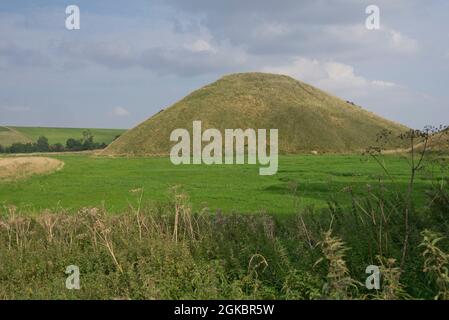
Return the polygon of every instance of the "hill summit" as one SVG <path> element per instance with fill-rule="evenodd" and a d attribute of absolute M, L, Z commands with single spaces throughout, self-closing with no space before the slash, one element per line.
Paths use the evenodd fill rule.
<path fill-rule="evenodd" d="M 181 128 L 187 129 L 191 133 L 193 120 L 202 120 L 203 129 L 216 128 L 223 132 L 227 129 L 279 129 L 279 153 L 284 154 L 316 151 L 321 152 L 344 152 L 359 151 L 376 144 L 377 134 L 384 130 L 392 131 L 392 136 L 397 136 L 409 128 L 382 118 L 357 106 L 350 102 L 342 100 L 307 84 L 287 76 L 262 73 L 240 73 L 225 76 L 215 82 L 198 89 L 170 107 L 161 111 L 124 134 L 103 151 L 103 154 L 160 155 L 169 154 L 171 148 L 175 143 L 170 141 L 170 134 L 174 129 Z M 389 143 L 391 148 L 403 147 L 403 141 L 394 139 Z"/>

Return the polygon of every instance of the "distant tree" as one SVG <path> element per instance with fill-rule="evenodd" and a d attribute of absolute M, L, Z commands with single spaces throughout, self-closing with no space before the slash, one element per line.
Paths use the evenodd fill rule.
<path fill-rule="evenodd" d="M 36 149 L 36 144 L 30 143 L 22 144 L 24 143 L 13 143 L 9 148 L 9 152 L 12 153 L 27 153 L 36 152 L 37 148 Z"/>
<path fill-rule="evenodd" d="M 13 143 L 10 147 L 10 152 L 13 153 L 19 153 L 24 152 L 25 148 L 25 145 L 21 143 Z"/>
<path fill-rule="evenodd" d="M 43 152 L 52 152 L 75 151 L 101 149 L 105 148 L 107 144 L 103 142 L 102 143 L 94 142 L 94 137 L 89 129 L 83 132 L 83 136 L 81 139 L 77 139 L 71 138 L 67 139 L 65 146 L 60 143 L 49 145 L 48 140 L 45 136 L 40 136 L 36 143 L 15 143 L 10 146 L 6 147 L 0 145 L 0 153 L 20 153 Z"/>
<path fill-rule="evenodd" d="M 50 147 L 50 151 L 55 152 L 61 152 L 65 151 L 65 150 L 64 146 L 60 143 L 57 143 L 51 146 Z"/>
<path fill-rule="evenodd" d="M 81 141 L 82 140 L 78 140 L 71 138 L 69 138 L 66 142 L 66 149 L 70 151 L 78 151 L 82 150 L 83 145 Z"/>
<path fill-rule="evenodd" d="M 45 136 L 40 136 L 37 141 L 36 146 L 36 151 L 39 152 L 47 152 L 50 150 L 48 140 Z"/>
<path fill-rule="evenodd" d="M 83 147 L 82 149 L 85 150 L 91 150 L 95 148 L 95 145 L 93 140 L 94 138 L 90 130 L 85 130 L 87 131 L 83 131 L 83 137 L 82 141 Z"/>

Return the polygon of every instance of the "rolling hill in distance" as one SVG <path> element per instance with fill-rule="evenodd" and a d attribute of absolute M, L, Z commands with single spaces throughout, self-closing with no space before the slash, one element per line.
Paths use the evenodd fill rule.
<path fill-rule="evenodd" d="M 8 146 L 14 143 L 19 143 L 36 142 L 40 136 L 44 136 L 48 138 L 50 144 L 60 143 L 64 145 L 69 138 L 80 139 L 83 135 L 83 131 L 90 130 L 94 137 L 95 142 L 110 144 L 117 135 L 123 134 L 126 130 L 124 129 L 114 129 L 92 128 L 69 128 L 47 127 L 33 127 L 11 126 L 0 126 L 0 145 L 4 146 Z"/>
<path fill-rule="evenodd" d="M 263 73 L 239 73 L 225 76 L 213 83 L 193 92 L 172 106 L 158 113 L 124 134 L 105 149 L 102 154 L 111 155 L 117 154 L 154 155 L 167 155 L 174 143 L 169 141 L 170 133 L 177 128 L 184 128 L 192 132 L 192 121 L 202 120 L 202 129 L 217 128 L 223 133 L 225 129 L 247 128 L 260 129 L 279 129 L 279 153 L 289 154 L 314 151 L 325 152 L 350 152 L 362 150 L 376 143 L 377 134 L 383 130 L 391 131 L 392 137 L 397 137 L 400 133 L 409 130 L 406 126 L 387 120 L 360 107 L 331 95 L 307 84 L 287 76 Z M 392 138 L 389 147 L 394 148 L 404 147 L 404 142 L 397 138 Z"/>
<path fill-rule="evenodd" d="M 29 137 L 28 137 L 14 129 L 7 127 L 0 126 L 0 145 L 5 146 L 9 146 L 14 143 L 23 143 L 32 142 Z"/>

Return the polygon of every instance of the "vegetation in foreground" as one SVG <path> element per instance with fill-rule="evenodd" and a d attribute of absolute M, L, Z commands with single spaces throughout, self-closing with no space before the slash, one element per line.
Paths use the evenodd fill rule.
<path fill-rule="evenodd" d="M 135 201 L 125 213 L 113 216 L 101 208 L 86 208 L 75 214 L 45 211 L 36 216 L 18 213 L 14 207 L 5 207 L 0 222 L 0 299 L 297 299 L 449 299 L 449 240 L 441 235 L 449 235 L 449 189 L 447 180 L 438 182 L 429 192 L 427 206 L 413 212 L 408 225 L 403 224 L 403 213 L 410 208 L 401 193 L 389 198 L 384 192 L 372 192 L 365 198 L 353 197 L 353 207 L 349 210 L 342 210 L 337 203 L 331 203 L 328 210 L 320 212 L 306 210 L 282 219 L 272 215 L 245 215 L 203 211 L 193 213 L 186 195 L 174 188 L 171 202 L 159 207 L 141 207 L 143 190 L 135 190 Z M 368 265 L 380 266 L 382 277 L 381 289 L 369 291 L 363 286 L 366 278 L 365 270 Z M 71 264 L 80 268 L 80 290 L 68 290 L 65 286 L 68 275 L 64 273 Z M 408 238 L 408 248 L 403 255 L 405 234 Z M 292 199 L 296 202 L 301 200 L 292 192 Z"/>
<path fill-rule="evenodd" d="M 350 185 L 345 188 L 350 197 L 350 206 L 337 200 L 329 200 L 326 211 L 302 206 L 303 199 L 297 181 L 288 181 L 290 203 L 295 214 L 285 216 L 265 214 L 224 214 L 219 210 L 193 210 L 186 193 L 178 187 L 173 188 L 169 203 L 148 206 L 143 204 L 144 188 L 130 190 L 134 197 L 127 210 L 116 215 L 108 213 L 104 208 L 85 208 L 72 215 L 60 208 L 52 211 L 30 212 L 5 205 L 0 220 L 0 299 L 34 298 L 145 299 L 416 299 L 449 299 L 449 245 L 447 237 L 449 233 L 449 179 L 447 175 L 436 174 L 425 160 L 428 137 L 418 132 L 410 132 L 409 137 L 412 145 L 416 136 L 425 138 L 423 150 L 416 154 L 413 147 L 411 153 L 407 189 L 394 188 L 395 184 L 387 184 L 382 180 L 372 185 L 363 193 L 357 193 Z M 378 290 L 369 290 L 364 286 L 367 266 L 380 267 L 381 283 Z M 81 290 L 66 289 L 67 267 L 76 265 L 81 270 Z M 426 168 L 430 177 L 423 193 L 425 200 L 418 203 L 415 198 L 418 174 Z M 368 149 L 367 153 L 382 168 L 389 179 L 395 179 L 376 150 Z M 444 162 L 438 156 L 433 161 L 440 165 L 442 173 L 446 170 Z"/>

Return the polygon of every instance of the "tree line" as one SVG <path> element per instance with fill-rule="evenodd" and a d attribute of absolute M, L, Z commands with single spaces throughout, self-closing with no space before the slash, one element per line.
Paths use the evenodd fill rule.
<path fill-rule="evenodd" d="M 62 143 L 49 144 L 48 139 L 44 136 L 39 137 L 36 142 L 22 143 L 14 143 L 10 146 L 4 146 L 0 145 L 0 153 L 22 153 L 45 152 L 53 152 L 76 151 L 93 150 L 106 148 L 107 144 L 103 142 L 101 143 L 94 141 L 94 137 L 89 130 L 83 132 L 83 137 L 80 139 L 68 138 L 65 145 L 61 144 Z M 118 138 L 117 135 L 114 140 Z"/>

